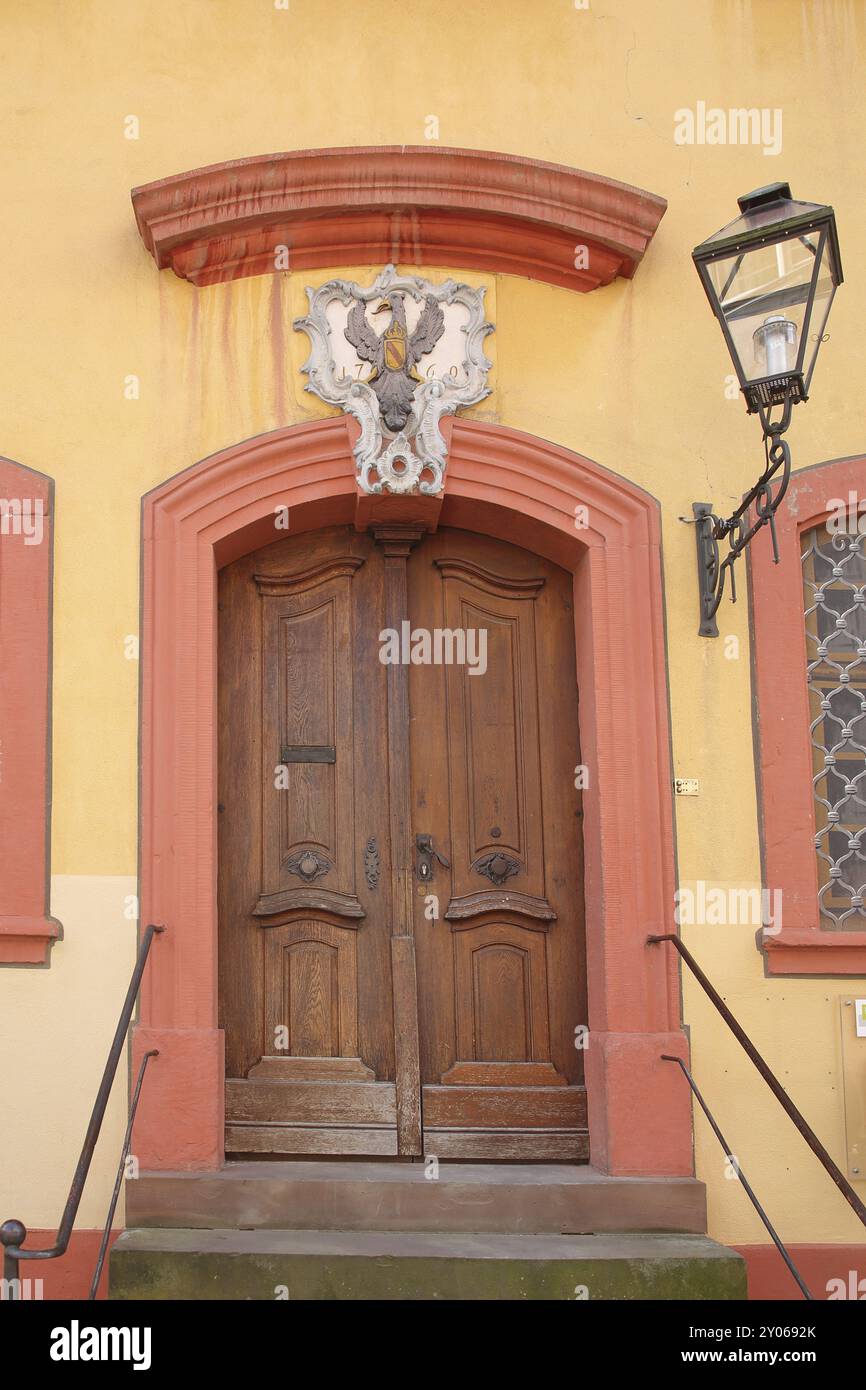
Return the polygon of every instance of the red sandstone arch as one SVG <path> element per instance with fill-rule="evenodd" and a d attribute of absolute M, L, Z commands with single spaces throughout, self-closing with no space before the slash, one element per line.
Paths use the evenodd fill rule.
<path fill-rule="evenodd" d="M 658 508 L 644 491 L 565 448 L 502 426 L 457 419 L 448 423 L 450 451 L 441 523 L 489 533 L 534 549 L 574 572 L 581 745 L 591 771 L 585 806 L 586 918 L 590 1037 L 587 1064 L 591 1158 L 596 1167 L 616 1174 L 683 1174 L 692 1172 L 691 1110 L 679 1072 L 659 1060 L 661 1052 L 687 1056 L 680 1020 L 677 968 L 672 955 L 645 946 L 648 933 L 670 930 L 675 885 Z M 134 1041 L 134 1053 L 158 1046 L 137 1122 L 135 1150 L 144 1169 L 218 1167 L 223 1153 L 223 1052 L 217 1021 L 215 587 L 217 567 L 273 538 L 274 508 L 289 505 L 292 533 L 354 520 L 357 496 L 349 424 L 343 417 L 290 427 L 237 444 L 169 480 L 144 499 L 143 532 L 141 896 L 143 921 L 165 922 L 169 929 L 154 945 Z M 589 526 L 575 529 L 575 507 L 588 507 Z"/>

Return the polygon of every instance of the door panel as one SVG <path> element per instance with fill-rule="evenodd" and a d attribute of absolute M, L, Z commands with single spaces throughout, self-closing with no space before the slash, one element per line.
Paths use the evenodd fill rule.
<path fill-rule="evenodd" d="M 578 1159 L 587 1156 L 586 1113 L 581 1052 L 575 1047 L 575 1029 L 585 1022 L 580 798 L 573 785 L 578 756 L 572 586 L 569 574 L 511 545 L 457 531 L 441 531 L 421 544 L 410 560 L 410 609 L 417 628 L 487 631 L 486 671 L 471 675 L 469 665 L 418 666 L 411 669 L 413 811 L 416 829 L 430 835 L 449 867 L 435 861 L 433 880 L 420 886 L 416 926 L 425 1150 L 445 1157 Z M 438 917 L 426 917 L 423 903 L 433 893 Z"/>
<path fill-rule="evenodd" d="M 355 892 L 356 858 L 355 851 L 353 746 L 355 728 L 353 667 L 346 659 L 351 647 L 353 582 L 364 559 L 346 554 L 288 574 L 258 573 L 254 577 L 261 602 L 263 670 L 262 703 L 262 763 L 263 887 L 254 914 L 264 917 L 294 906 L 326 905 L 339 916 L 360 917 L 364 914 Z M 274 786 L 274 767 L 279 764 L 285 769 L 279 788 Z"/>
<path fill-rule="evenodd" d="M 226 1034 L 226 1146 L 229 1153 L 413 1155 L 423 1150 L 447 1158 L 580 1159 L 586 1157 L 586 1096 L 574 1029 L 585 1021 L 580 800 L 572 772 L 579 761 L 571 576 L 516 546 L 446 529 L 421 541 L 392 526 L 373 539 L 342 527 L 276 543 L 225 568 L 219 579 L 219 950 L 221 1022 Z M 413 628 L 443 635 L 438 664 L 383 665 L 379 634 L 405 617 Z M 486 672 L 474 675 L 459 661 L 461 633 L 486 632 Z M 433 878 L 422 882 L 411 872 L 416 835 L 433 837 Z"/>
<path fill-rule="evenodd" d="M 520 874 L 522 894 L 543 898 L 544 875 L 536 660 L 535 599 L 545 580 L 532 578 L 522 583 L 472 563 L 430 554 L 438 542 L 434 538 L 413 560 L 429 579 L 422 589 L 428 605 L 439 588 L 442 612 L 435 622 L 447 631 L 486 631 L 487 672 L 469 676 L 465 665 L 444 665 L 452 842 L 456 857 L 452 862 L 452 913 L 481 890 L 504 885 L 510 877 Z M 424 615 L 414 620 L 426 626 Z"/>
<path fill-rule="evenodd" d="M 385 671 L 377 657 L 383 610 L 383 560 L 368 538 L 339 528 L 279 543 L 231 565 L 220 574 L 220 964 L 221 1022 L 226 1031 L 227 1152 L 397 1154 L 390 965 L 390 863 L 388 851 L 387 746 L 384 727 Z"/>

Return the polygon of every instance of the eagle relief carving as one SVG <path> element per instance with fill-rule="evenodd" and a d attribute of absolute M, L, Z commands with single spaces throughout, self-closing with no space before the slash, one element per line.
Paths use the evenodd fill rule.
<path fill-rule="evenodd" d="M 438 424 L 442 416 L 484 399 L 491 392 L 486 381 L 491 364 L 483 352 L 484 337 L 494 329 L 484 316 L 484 290 L 449 280 L 437 286 L 420 277 L 398 275 L 394 266 L 388 265 L 368 288 L 339 278 L 308 291 L 309 313 L 293 322 L 296 330 L 307 332 L 312 350 L 302 369 L 309 376 L 305 389 L 354 416 L 362 431 L 354 448 L 359 486 L 364 493 L 422 493 L 434 496 L 443 490 L 447 450 Z"/>

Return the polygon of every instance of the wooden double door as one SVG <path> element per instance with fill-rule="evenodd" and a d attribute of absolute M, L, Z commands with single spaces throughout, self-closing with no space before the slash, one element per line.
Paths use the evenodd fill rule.
<path fill-rule="evenodd" d="M 586 1160 L 587 1140 L 582 1040 L 586 1023 L 581 818 L 572 580 L 564 570 L 518 547 L 464 531 L 443 529 L 432 535 L 394 526 L 370 535 L 339 527 L 278 542 L 225 568 L 219 582 L 219 939 L 221 1024 L 226 1040 L 226 1149 L 229 1154 L 360 1155 L 516 1160 Z"/>

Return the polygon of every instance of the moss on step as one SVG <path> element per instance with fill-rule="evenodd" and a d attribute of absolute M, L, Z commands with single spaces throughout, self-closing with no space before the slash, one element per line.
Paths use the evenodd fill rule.
<path fill-rule="evenodd" d="M 471 1239 L 457 1238 L 450 1254 L 440 1246 L 427 1254 L 422 1243 L 402 1253 L 398 1245 L 387 1254 L 374 1246 L 369 1250 L 233 1248 L 230 1236 L 223 1249 L 174 1248 L 159 1236 L 207 1236 L 206 1232 L 150 1232 L 127 1232 L 111 1255 L 110 1296 L 115 1299 L 274 1300 L 281 1296 L 296 1300 L 573 1300 L 580 1297 L 609 1300 L 688 1300 L 745 1299 L 746 1291 L 745 1265 L 740 1257 L 704 1238 L 626 1237 L 613 1242 L 598 1238 L 568 1242 L 568 1252 L 538 1256 L 538 1249 L 521 1253 L 520 1242 L 479 1253 Z M 566 1238 L 553 1237 L 552 1246 Z"/>

